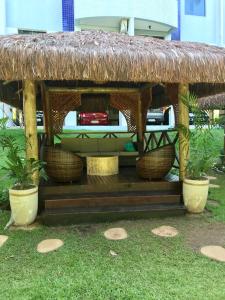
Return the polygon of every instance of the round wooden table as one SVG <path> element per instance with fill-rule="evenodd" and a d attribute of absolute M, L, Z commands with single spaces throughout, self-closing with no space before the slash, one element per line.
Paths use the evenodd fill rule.
<path fill-rule="evenodd" d="M 87 175 L 103 176 L 107 176 L 114 175 L 118 174 L 119 167 L 118 166 L 118 156 L 91 156 L 87 157 Z"/>

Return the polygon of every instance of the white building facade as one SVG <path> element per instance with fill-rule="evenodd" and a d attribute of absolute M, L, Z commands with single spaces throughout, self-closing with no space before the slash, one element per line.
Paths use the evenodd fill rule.
<path fill-rule="evenodd" d="M 0 34 L 18 33 L 18 30 L 28 30 L 52 32 L 63 30 L 63 14 L 66 9 L 73 8 L 73 13 L 67 10 L 67 14 L 74 17 L 75 30 L 90 29 L 101 29 L 109 31 L 126 31 L 126 24 L 131 35 L 136 34 L 158 36 L 164 38 L 168 36 L 173 29 L 177 27 L 177 15 L 178 11 L 177 0 L 122 0 L 115 0 L 111 1 L 107 0 L 47 0 L 43 1 L 33 0 L 0 0 Z"/>
<path fill-rule="evenodd" d="M 122 0 L 50 0 L 41 1 L 37 0 L 0 0 L 0 34 L 6 34 L 17 33 L 22 30 L 27 31 L 53 32 L 65 30 L 63 26 L 65 15 L 69 15 L 74 19 L 73 26 L 73 30 L 94 29 L 102 29 L 108 31 L 127 31 L 131 35 L 146 35 L 164 38 L 170 38 L 170 35 L 174 28 L 179 28 L 180 39 L 184 41 L 189 41 L 204 42 L 217 45 L 224 45 L 225 13 L 225 0 Z"/>
<path fill-rule="evenodd" d="M 0 34 L 29 33 L 44 32 L 71 31 L 76 30 L 78 31 L 90 29 L 94 30 L 98 29 L 115 32 L 122 32 L 131 35 L 138 35 L 151 36 L 166 39 L 171 39 L 171 33 L 178 25 L 178 5 L 177 0 L 122 0 L 47 0 L 43 1 L 35 0 L 0 0 Z M 66 118 L 65 123 L 68 128 L 76 126 L 76 112 L 70 112 Z M 119 117 L 119 130 L 126 130 L 126 120 L 120 112 Z M 95 128 L 92 126 L 92 130 L 100 130 L 99 126 Z M 108 126 L 108 130 L 116 128 Z"/>
<path fill-rule="evenodd" d="M 79 31 L 88 29 L 94 30 L 98 29 L 115 32 L 122 32 L 132 35 L 140 35 L 158 37 L 156 38 L 170 39 L 172 34 L 172 39 L 187 41 L 203 42 L 215 45 L 225 46 L 224 29 L 225 31 L 225 0 L 122 0 L 47 0 L 43 1 L 35 0 L 0 0 L 0 34 L 28 33 L 43 32 L 71 31 L 75 30 Z M 66 118 L 65 124 L 69 127 L 76 127 L 76 112 L 70 112 Z M 119 119 L 120 129 L 126 129 L 126 121 L 121 113 Z M 4 105 L 4 112 L 0 108 L 0 117 L 5 115 L 5 111 L 10 116 L 10 108 Z M 98 127 L 92 129 L 100 129 Z"/>
<path fill-rule="evenodd" d="M 225 0 L 178 0 L 178 35 L 181 41 L 187 41 L 202 42 L 204 43 L 225 47 Z M 225 113 L 223 111 L 215 110 L 212 114 L 212 118 L 217 118 Z"/>
<path fill-rule="evenodd" d="M 221 46 L 225 47 L 225 39 L 224 35 L 225 25 L 225 0 L 178 0 L 178 14 L 180 19 L 178 23 L 180 30 L 180 39 L 183 41 L 187 41 L 202 42 L 215 45 Z"/>

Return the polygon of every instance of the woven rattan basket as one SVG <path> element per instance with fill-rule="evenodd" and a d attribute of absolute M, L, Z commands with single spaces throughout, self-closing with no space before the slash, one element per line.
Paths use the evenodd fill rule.
<path fill-rule="evenodd" d="M 47 163 L 46 167 L 46 171 L 47 175 L 55 181 L 58 182 L 70 182 L 79 180 L 81 177 L 83 169 L 83 165 L 82 161 L 80 157 L 72 153 L 73 152 L 66 151 L 56 147 L 46 147 L 44 151 L 44 159 Z"/>
<path fill-rule="evenodd" d="M 169 145 L 162 146 L 149 152 L 145 154 L 140 158 L 138 160 L 136 166 L 137 170 L 137 174 L 142 178 L 149 179 L 160 179 L 162 178 L 169 172 L 173 165 L 175 158 L 175 149 L 174 144 L 167 144 Z"/>

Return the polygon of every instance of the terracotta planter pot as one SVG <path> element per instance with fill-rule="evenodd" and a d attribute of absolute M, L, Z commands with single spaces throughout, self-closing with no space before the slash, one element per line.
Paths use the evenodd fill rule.
<path fill-rule="evenodd" d="M 209 181 L 206 177 L 201 180 L 194 180 L 185 178 L 183 182 L 183 195 L 184 203 L 188 211 L 192 213 L 199 213 L 203 212 L 207 201 L 208 195 L 209 185 Z"/>
<path fill-rule="evenodd" d="M 29 189 L 23 190 L 21 190 L 9 189 L 9 194 L 11 210 L 12 216 L 15 223 L 15 225 L 28 225 L 32 223 L 35 219 L 37 215 L 38 207 L 38 187 L 34 187 Z"/>

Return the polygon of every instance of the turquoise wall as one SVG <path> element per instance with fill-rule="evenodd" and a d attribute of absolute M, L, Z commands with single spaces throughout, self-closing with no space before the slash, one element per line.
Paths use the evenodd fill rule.
<path fill-rule="evenodd" d="M 0 35 L 5 33 L 6 20 L 5 11 L 5 0 L 0 0 Z"/>
<path fill-rule="evenodd" d="M 6 26 L 10 28 L 31 29 L 37 30 L 52 31 L 62 31 L 62 0 L 38 0 L 40 1 L 34 0 L 6 0 Z"/>

